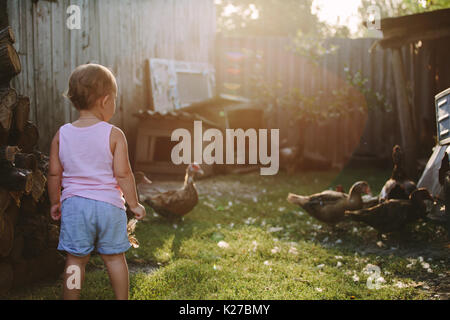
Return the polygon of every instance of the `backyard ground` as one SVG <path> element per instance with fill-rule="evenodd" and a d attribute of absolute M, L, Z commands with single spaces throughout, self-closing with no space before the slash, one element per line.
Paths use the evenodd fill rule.
<path fill-rule="evenodd" d="M 443 227 L 420 222 L 412 231 L 410 239 L 400 241 L 391 239 L 384 244 L 377 243 L 376 232 L 371 228 L 352 222 L 342 223 L 338 231 L 333 231 L 286 201 L 287 193 L 309 194 L 341 184 L 348 190 L 354 181 L 368 180 L 374 194 L 379 192 L 386 179 L 390 176 L 390 171 L 346 169 L 342 172 L 313 172 L 288 175 L 284 173 L 271 177 L 257 174 L 217 176 L 196 182 L 200 196 L 199 205 L 178 224 L 169 223 L 155 215 L 148 208 L 148 217 L 137 225 L 136 234 L 141 246 L 126 253 L 130 270 L 130 299 L 137 299 L 448 299 L 450 292 L 450 270 L 449 242 Z M 106 272 L 98 255 L 90 260 L 81 299 L 112 299 L 113 295 Z M 59 279 L 39 283 L 27 288 L 11 292 L 6 299 L 60 299 L 63 282 Z M 380 274 L 372 274 L 372 284 L 380 289 L 368 289 L 367 280 L 374 265 L 380 268 Z M 179 186 L 182 182 L 163 182 L 167 186 Z"/>

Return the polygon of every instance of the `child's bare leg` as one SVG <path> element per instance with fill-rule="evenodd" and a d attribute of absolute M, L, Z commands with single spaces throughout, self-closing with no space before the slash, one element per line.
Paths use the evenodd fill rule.
<path fill-rule="evenodd" d="M 78 300 L 80 295 L 82 285 L 84 281 L 85 271 L 85 267 L 89 260 L 90 255 L 85 256 L 81 257 L 74 256 L 70 254 L 67 254 L 65 270 L 64 274 L 63 293 L 63 300 Z"/>
<path fill-rule="evenodd" d="M 129 293 L 129 279 L 128 268 L 124 253 L 119 254 L 111 255 L 101 255 L 102 258 L 107 268 L 110 280 L 117 300 L 127 300 Z"/>

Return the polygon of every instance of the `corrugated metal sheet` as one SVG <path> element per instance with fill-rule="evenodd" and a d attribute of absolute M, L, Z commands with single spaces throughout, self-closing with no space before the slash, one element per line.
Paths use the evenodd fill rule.
<path fill-rule="evenodd" d="M 164 111 L 140 110 L 139 112 L 134 114 L 134 116 L 140 119 L 144 120 L 148 119 L 157 120 L 169 120 L 194 121 L 201 121 L 209 126 L 214 127 L 219 129 L 223 129 L 220 124 L 216 123 L 201 116 L 195 113 L 183 111 L 182 110 L 168 111 L 164 112 Z"/>
<path fill-rule="evenodd" d="M 13 85 L 21 94 L 29 96 L 32 102 L 30 119 L 38 125 L 40 132 L 39 148 L 48 153 L 52 137 L 60 126 L 76 119 L 77 112 L 63 96 L 70 73 L 76 66 L 89 62 L 96 62 L 111 68 L 117 78 L 119 89 L 116 114 L 111 122 L 124 130 L 127 135 L 132 158 L 135 147 L 137 119 L 131 115 L 146 106 L 144 70 L 145 59 L 160 58 L 200 62 L 212 62 L 215 30 L 215 6 L 213 0 L 69 0 L 50 1 L 8 0 L 8 10 L 9 20 L 17 39 L 15 46 L 20 56 L 23 72 L 14 80 Z M 66 12 L 69 5 L 78 5 L 81 9 L 81 30 L 69 30 L 66 26 L 66 20 L 69 16 Z"/>

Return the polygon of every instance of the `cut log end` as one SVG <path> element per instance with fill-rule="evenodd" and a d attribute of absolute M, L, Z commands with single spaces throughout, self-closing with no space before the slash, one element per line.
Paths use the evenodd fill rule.
<path fill-rule="evenodd" d="M 7 161 L 12 163 L 16 161 L 15 160 L 16 154 L 21 150 L 16 146 L 1 146 L 0 149 L 0 161 L 6 160 Z"/>
<path fill-rule="evenodd" d="M 11 44 L 15 43 L 15 37 L 12 28 L 9 26 L 1 30 L 0 31 L 0 42 L 7 42 Z"/>
<path fill-rule="evenodd" d="M 8 43 L 0 43 L 0 84 L 4 85 L 9 83 L 10 80 L 21 72 L 21 65 L 19 57 L 16 51 L 12 45 Z"/>
<path fill-rule="evenodd" d="M 33 173 L 33 178 L 32 191 L 31 189 L 32 196 L 36 202 L 38 202 L 45 190 L 46 182 L 47 184 L 47 179 L 44 175 L 40 170 L 35 170 Z"/>
<path fill-rule="evenodd" d="M 11 127 L 14 107 L 16 106 L 17 100 L 17 93 L 15 89 L 9 88 L 2 88 L 0 91 L 0 125 L 4 130 L 7 135 Z"/>

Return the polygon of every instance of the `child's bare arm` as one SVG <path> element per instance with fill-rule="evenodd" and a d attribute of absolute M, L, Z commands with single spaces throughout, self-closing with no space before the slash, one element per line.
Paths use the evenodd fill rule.
<path fill-rule="evenodd" d="M 47 178 L 48 182 L 48 191 L 51 205 L 57 204 L 60 202 L 61 190 L 61 183 L 63 168 L 60 162 L 59 155 L 59 129 L 53 139 L 51 145 L 49 159 L 49 166 Z"/>
<path fill-rule="evenodd" d="M 128 147 L 126 138 L 122 130 L 114 126 L 111 132 L 113 141 L 116 141 L 113 157 L 114 174 L 123 193 L 125 199 L 131 209 L 136 208 L 139 204 L 136 188 L 135 179 L 131 167 L 129 160 L 128 151 Z"/>
<path fill-rule="evenodd" d="M 63 168 L 60 161 L 59 156 L 59 129 L 53 139 L 51 144 L 49 160 L 49 168 L 47 176 L 48 190 L 51 206 L 51 215 L 55 220 L 59 218 L 59 211 L 55 208 L 60 205 L 61 188 L 61 184 Z"/>

